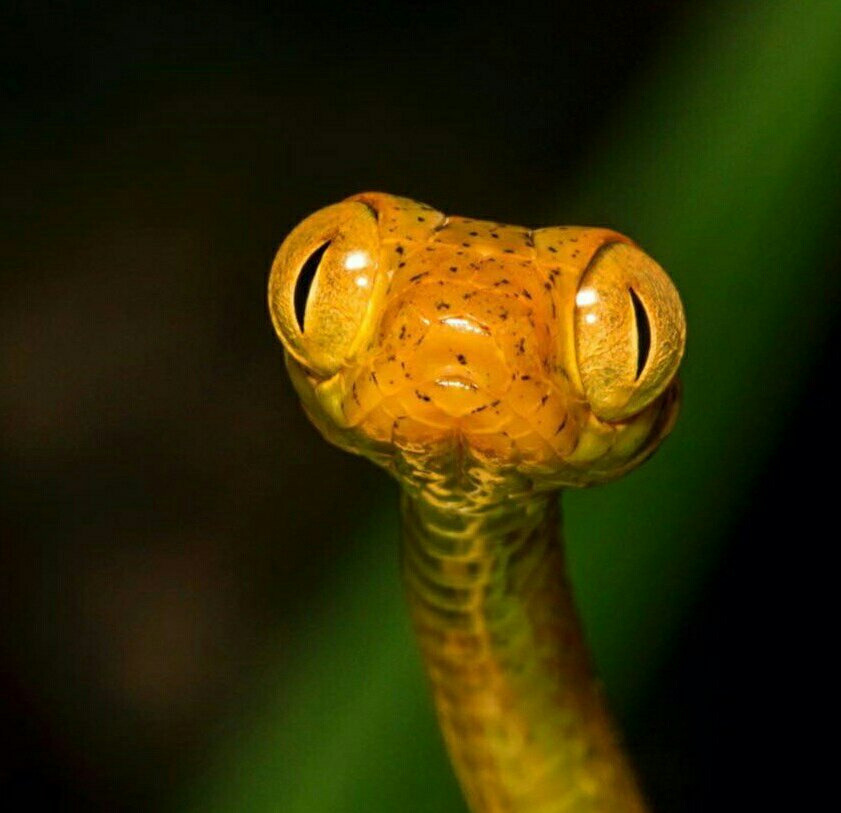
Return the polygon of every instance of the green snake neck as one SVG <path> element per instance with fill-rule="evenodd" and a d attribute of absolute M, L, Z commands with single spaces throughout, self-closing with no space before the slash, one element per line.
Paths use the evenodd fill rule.
<path fill-rule="evenodd" d="M 411 610 L 445 741 L 472 813 L 643 813 L 647 809 L 620 746 L 590 665 L 566 575 L 559 535 L 559 501 L 554 493 L 482 507 L 404 494 L 402 498 L 403 532 L 403 571 Z"/>

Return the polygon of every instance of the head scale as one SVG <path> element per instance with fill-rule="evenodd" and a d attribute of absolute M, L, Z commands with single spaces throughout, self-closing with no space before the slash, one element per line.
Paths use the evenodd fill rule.
<path fill-rule="evenodd" d="M 288 368 L 310 418 L 329 440 L 352 452 L 365 455 L 394 473 L 404 486 L 448 494 L 454 488 L 483 497 L 591 484 L 616 477 L 648 457 L 672 426 L 677 411 L 678 387 L 675 377 L 685 343 L 685 324 L 679 296 L 663 270 L 627 238 L 606 228 L 556 227 L 536 230 L 447 216 L 421 203 L 384 194 L 365 193 L 321 210 L 302 221 L 283 242 L 273 265 L 269 287 L 270 309 L 275 327 L 286 351 Z"/>

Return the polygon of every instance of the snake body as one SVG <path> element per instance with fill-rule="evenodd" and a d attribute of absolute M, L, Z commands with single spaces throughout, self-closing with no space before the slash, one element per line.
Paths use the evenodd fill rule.
<path fill-rule="evenodd" d="M 280 247 L 270 277 L 269 298 L 273 321 L 286 351 L 287 367 L 308 415 L 328 440 L 387 469 L 402 484 L 403 572 L 410 607 L 447 749 L 472 813 L 629 813 L 647 810 L 595 682 L 565 574 L 558 519 L 557 491 L 611 480 L 648 458 L 673 425 L 678 403 L 677 369 L 686 337 L 680 298 L 663 270 L 627 238 L 606 228 L 556 227 L 535 230 L 443 214 L 421 203 L 381 193 L 364 193 L 314 213 L 295 228 Z"/>

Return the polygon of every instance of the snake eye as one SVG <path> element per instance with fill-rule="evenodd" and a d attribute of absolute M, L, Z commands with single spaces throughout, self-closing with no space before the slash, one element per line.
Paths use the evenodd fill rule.
<path fill-rule="evenodd" d="M 682 356 L 685 342 L 685 324 L 682 306 L 677 291 L 661 267 L 636 246 L 616 242 L 603 247 L 596 255 L 583 276 L 576 296 L 575 321 L 575 339 L 578 368 L 585 394 L 594 413 L 604 420 L 623 420 L 642 410 L 656 399 L 672 380 Z"/>
<path fill-rule="evenodd" d="M 308 369 L 321 376 L 332 376 L 352 356 L 364 337 L 371 300 L 374 293 L 378 263 L 379 241 L 376 214 L 369 206 L 358 202 L 344 202 L 320 210 L 302 221 L 283 242 L 274 261 L 269 282 L 269 304 L 275 328 L 287 352 Z"/>
<path fill-rule="evenodd" d="M 294 297 L 294 303 L 296 319 L 301 333 L 305 330 L 305 318 L 308 301 L 315 277 L 324 254 L 332 241 L 327 241 L 310 255 L 304 263 L 299 273 L 295 284 Z"/>

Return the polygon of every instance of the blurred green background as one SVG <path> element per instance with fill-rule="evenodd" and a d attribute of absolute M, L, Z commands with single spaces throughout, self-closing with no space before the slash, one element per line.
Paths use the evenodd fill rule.
<path fill-rule="evenodd" d="M 675 434 L 649 464 L 620 484 L 564 497 L 573 577 L 597 663 L 650 797 L 659 811 L 803 808 L 815 781 L 805 774 L 804 721 L 821 714 L 815 652 L 810 646 L 825 529 L 835 516 L 833 483 L 822 471 L 838 454 L 830 387 L 839 352 L 841 64 L 841 2 L 543 3 L 514 6 L 211 3 L 7 4 L 0 15 L 3 68 L 1 149 L 3 542 L 0 557 L 0 786 L 50 810 L 438 813 L 465 811 L 442 752 L 402 602 L 397 569 L 396 492 L 374 467 L 327 447 L 301 416 L 264 305 L 267 270 L 282 236 L 306 213 L 355 192 L 377 188 L 422 199 L 448 212 L 531 225 L 578 223 L 610 226 L 632 235 L 669 270 L 683 294 L 689 322 L 684 409 Z"/>

